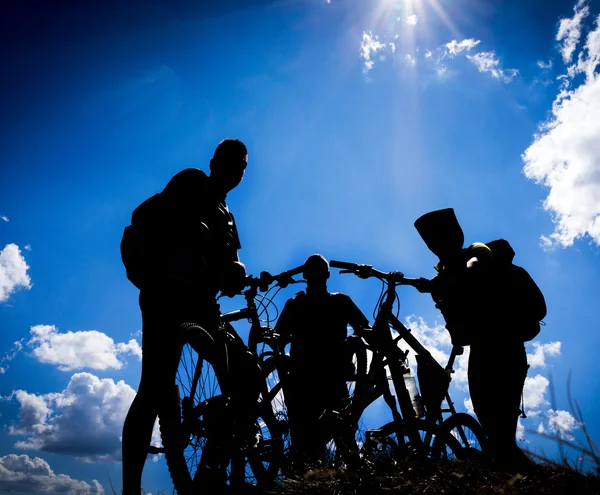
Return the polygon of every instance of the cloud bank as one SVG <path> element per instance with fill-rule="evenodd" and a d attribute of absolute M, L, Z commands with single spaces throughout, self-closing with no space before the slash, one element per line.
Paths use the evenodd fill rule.
<path fill-rule="evenodd" d="M 123 354 L 131 354 L 141 360 L 142 352 L 139 343 L 133 339 L 126 343 L 115 343 L 113 339 L 101 332 L 94 330 L 60 333 L 54 325 L 37 325 L 30 328 L 31 337 L 27 344 L 32 350 L 33 355 L 39 362 L 57 365 L 60 370 L 65 371 L 80 370 L 86 368 L 96 370 L 121 369 L 124 363 L 118 358 Z"/>
<path fill-rule="evenodd" d="M 556 39 L 563 42 L 560 48 L 564 63 L 574 62 L 566 68 L 567 72 L 557 77 L 562 83 L 553 104 L 550 118 L 540 125 L 533 142 L 522 155 L 524 175 L 547 189 L 548 194 L 542 205 L 554 222 L 554 233 L 541 236 L 542 245 L 548 247 L 570 247 L 577 239 L 588 238 L 596 245 L 600 245 L 600 118 L 600 80 L 597 71 L 600 61 L 600 15 L 595 20 L 594 29 L 589 32 L 585 42 L 575 57 L 576 49 L 582 33 L 582 22 L 589 13 L 583 2 L 578 2 L 573 18 L 561 20 Z"/>
<path fill-rule="evenodd" d="M 110 378 L 101 379 L 89 373 L 77 373 L 72 376 L 68 385 L 62 392 L 37 395 L 23 390 L 15 390 L 10 397 L 20 403 L 19 420 L 7 428 L 10 435 L 26 437 L 15 444 L 15 448 L 59 454 L 69 455 L 86 462 L 107 461 L 118 461 L 121 457 L 121 438 L 123 424 L 126 414 L 135 395 L 135 391 L 123 381 L 115 382 Z"/>
<path fill-rule="evenodd" d="M 61 474 L 55 474 L 46 461 L 38 457 L 31 458 L 26 455 L 10 454 L 0 458 L 0 493 L 10 492 L 29 493 L 57 493 L 71 495 L 104 495 L 104 489 L 97 480 L 93 480 L 92 485 L 85 482 L 76 480 L 67 475 Z"/>

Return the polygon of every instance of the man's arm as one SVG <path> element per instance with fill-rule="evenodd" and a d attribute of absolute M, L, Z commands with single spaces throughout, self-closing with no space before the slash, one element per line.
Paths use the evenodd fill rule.
<path fill-rule="evenodd" d="M 370 333 L 371 327 L 367 318 L 349 296 L 344 295 L 345 305 L 344 311 L 347 318 L 347 322 L 353 329 L 356 334 L 363 337 Z"/>
<path fill-rule="evenodd" d="M 295 308 L 294 299 L 289 299 L 285 304 L 283 309 L 280 314 L 274 329 L 276 333 L 280 335 L 280 341 L 283 348 L 290 342 L 294 327 L 295 315 Z"/>

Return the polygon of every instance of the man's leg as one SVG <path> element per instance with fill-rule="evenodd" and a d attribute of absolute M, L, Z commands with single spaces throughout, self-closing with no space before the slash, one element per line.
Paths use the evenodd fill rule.
<path fill-rule="evenodd" d="M 320 413 L 315 406 L 315 398 L 304 374 L 300 375 L 297 370 L 293 370 L 289 376 L 285 391 L 285 399 L 288 411 L 288 423 L 292 452 L 291 460 L 294 466 L 293 470 L 305 470 L 310 464 L 315 462 L 315 440 L 320 437 L 318 429 L 319 425 L 318 418 Z"/>
<path fill-rule="evenodd" d="M 497 412 L 497 432 L 498 436 L 497 447 L 498 461 L 508 469 L 524 472 L 529 470 L 535 465 L 518 446 L 516 440 L 516 434 L 522 393 L 527 371 L 526 353 L 524 349 L 516 349 L 508 359 L 511 364 L 502 385 L 502 395 L 506 399 Z"/>
<path fill-rule="evenodd" d="M 350 407 L 351 399 L 349 395 L 346 381 L 341 377 L 336 384 L 335 389 L 332 385 L 332 391 L 335 390 L 336 399 L 329 407 L 333 410 L 341 413 L 336 419 L 337 421 L 335 434 L 336 436 L 336 447 L 341 455 L 343 461 L 348 467 L 353 468 L 358 467 L 360 459 L 356 439 L 356 433 L 357 427 Z"/>
<path fill-rule="evenodd" d="M 491 352 L 487 349 L 479 349 L 472 346 L 468 373 L 470 394 L 476 414 L 488 437 L 489 445 L 492 456 L 503 466 L 510 469 L 521 466 L 528 467 L 531 463 L 527 457 L 517 445 L 516 440 L 516 433 L 520 409 L 519 404 L 527 370 L 526 355 L 522 343 L 502 347 L 502 351 Z"/>
<path fill-rule="evenodd" d="M 498 439 L 495 410 L 502 401 L 501 393 L 499 393 L 498 386 L 494 371 L 496 367 L 494 356 L 490 354 L 488 349 L 472 345 L 471 347 L 468 366 L 468 377 L 469 391 L 475 413 L 488 439 L 488 444 L 489 452 L 493 458 L 497 456 L 497 446 L 496 444 Z"/>
<path fill-rule="evenodd" d="M 139 495 L 141 491 L 142 473 L 150 444 L 154 425 L 159 412 L 160 405 L 165 403 L 172 394 L 179 357 L 179 343 L 176 337 L 176 331 L 166 331 L 164 326 L 169 324 L 165 320 L 144 318 L 142 342 L 142 369 L 140 382 L 137 393 L 130 407 L 123 426 L 122 445 L 123 495 Z"/>
<path fill-rule="evenodd" d="M 154 424 L 158 413 L 157 402 L 153 396 L 151 383 L 150 385 L 143 375 L 138 390 L 125 419 L 122 436 L 123 495 L 139 495 L 141 490 L 142 474 L 150 443 Z"/>

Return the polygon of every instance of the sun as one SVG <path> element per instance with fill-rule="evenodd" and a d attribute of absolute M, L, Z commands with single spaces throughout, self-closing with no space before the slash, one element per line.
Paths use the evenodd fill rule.
<path fill-rule="evenodd" d="M 427 19 L 433 16 L 439 18 L 452 34 L 456 37 L 460 36 L 460 33 L 453 21 L 441 5 L 439 0 L 376 0 L 375 6 L 371 20 L 378 24 L 386 21 L 396 21 L 401 25 L 418 26 L 422 30 L 427 30 Z"/>

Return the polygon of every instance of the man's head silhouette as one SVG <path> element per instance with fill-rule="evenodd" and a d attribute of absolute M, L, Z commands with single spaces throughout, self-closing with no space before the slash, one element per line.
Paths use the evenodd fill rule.
<path fill-rule="evenodd" d="M 329 265 L 327 260 L 321 254 L 313 254 L 307 258 L 304 264 L 303 272 L 303 276 L 307 283 L 307 288 L 317 287 L 326 287 L 327 280 L 330 276 Z"/>
<path fill-rule="evenodd" d="M 227 138 L 220 142 L 215 151 L 213 157 L 210 161 L 210 176 L 217 193 L 225 195 L 239 184 L 242 179 L 247 165 L 248 157 L 248 152 L 246 147 L 243 142 L 237 139 Z"/>

